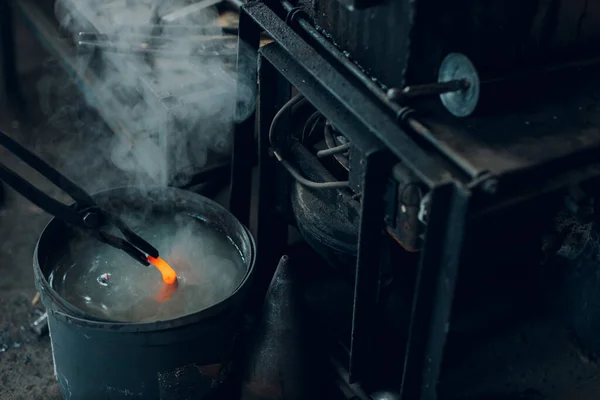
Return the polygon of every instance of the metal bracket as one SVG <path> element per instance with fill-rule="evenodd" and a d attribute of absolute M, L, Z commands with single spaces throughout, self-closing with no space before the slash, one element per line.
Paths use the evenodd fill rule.
<path fill-rule="evenodd" d="M 402 400 L 427 399 L 435 400 L 437 396 L 437 385 L 440 373 L 450 320 L 454 295 L 467 223 L 470 194 L 469 190 L 452 182 L 433 191 L 429 223 L 417 278 L 402 384 Z"/>

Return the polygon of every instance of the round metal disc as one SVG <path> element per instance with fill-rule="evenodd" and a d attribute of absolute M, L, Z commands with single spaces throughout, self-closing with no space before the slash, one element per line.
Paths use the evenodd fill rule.
<path fill-rule="evenodd" d="M 447 110 L 456 117 L 465 117 L 471 115 L 476 108 L 479 100 L 480 92 L 480 81 L 477 71 L 472 63 L 465 55 L 458 53 L 449 53 L 441 63 L 438 75 L 438 83 L 446 82 L 454 80 L 465 80 L 469 83 L 469 87 L 465 89 L 453 92 L 444 93 L 440 95 L 440 99 Z"/>

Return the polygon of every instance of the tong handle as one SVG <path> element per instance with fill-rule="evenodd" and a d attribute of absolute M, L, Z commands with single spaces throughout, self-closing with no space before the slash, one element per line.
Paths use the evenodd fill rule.
<path fill-rule="evenodd" d="M 82 219 L 78 213 L 72 208 L 58 201 L 47 195 L 26 181 L 14 172 L 0 162 L 0 181 L 4 182 L 30 201 L 48 213 L 72 224 L 79 225 L 83 223 Z"/>
<path fill-rule="evenodd" d="M 48 164 L 36 155 L 25 148 L 11 138 L 4 132 L 0 129 L 0 144 L 28 165 L 37 171 L 56 186 L 62 190 L 81 205 L 87 207 L 91 207 L 96 205 L 94 201 L 88 193 Z M 42 192 L 36 189 L 38 193 Z M 45 193 L 44 196 L 49 197 Z"/>
<path fill-rule="evenodd" d="M 89 194 L 49 165 L 44 161 L 11 138 L 7 134 L 0 130 L 0 145 L 4 147 L 59 188 L 66 193 L 82 207 L 87 209 L 96 207 L 95 203 Z M 10 169 L 0 162 L 0 179 L 10 186 L 30 201 L 49 213 L 72 224 L 79 225 L 85 225 L 83 218 L 75 209 L 55 199 L 41 191 Z"/>
<path fill-rule="evenodd" d="M 88 193 L 60 173 L 55 169 L 0 130 L 0 144 L 67 194 L 76 202 L 77 208 L 62 203 L 38 189 L 30 183 L 0 162 L 0 179 L 30 201 L 48 213 L 65 222 L 80 227 L 94 229 L 99 240 L 114 247 L 122 250 L 144 265 L 149 265 L 145 255 L 142 251 L 153 257 L 159 257 L 159 251 L 132 231 L 123 221 L 102 211 Z M 107 223 L 113 223 L 121 232 L 126 239 L 120 238 L 103 231 L 102 226 Z"/>

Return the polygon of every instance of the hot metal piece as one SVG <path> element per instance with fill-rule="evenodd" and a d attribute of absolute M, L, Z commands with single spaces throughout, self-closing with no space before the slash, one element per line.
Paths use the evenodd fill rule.
<path fill-rule="evenodd" d="M 462 90 L 447 92 L 440 95 L 440 99 L 447 110 L 456 117 L 465 117 L 471 115 L 477 106 L 480 94 L 480 81 L 477 71 L 472 63 L 465 55 L 458 53 L 451 53 L 442 61 L 438 75 L 438 83 L 444 83 L 454 81 L 459 81 L 468 82 L 468 86 Z"/>

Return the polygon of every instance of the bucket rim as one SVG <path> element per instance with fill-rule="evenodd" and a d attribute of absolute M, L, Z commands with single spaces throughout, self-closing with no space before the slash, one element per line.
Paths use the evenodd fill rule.
<path fill-rule="evenodd" d="M 207 319 L 215 317 L 230 309 L 251 283 L 256 261 L 256 242 L 249 229 L 245 226 L 227 209 L 215 201 L 199 194 L 174 187 L 156 185 L 147 187 L 133 186 L 120 186 L 96 192 L 90 195 L 94 197 L 120 191 L 130 191 L 138 189 L 146 191 L 157 190 L 164 190 L 199 199 L 204 203 L 215 207 L 235 220 L 242 229 L 243 235 L 248 242 L 250 254 L 246 263 L 247 268 L 244 276 L 234 290 L 223 300 L 211 306 L 198 311 L 171 319 L 146 322 L 133 322 L 104 320 L 91 316 L 74 306 L 64 299 L 51 286 L 40 266 L 39 247 L 44 235 L 53 224 L 59 223 L 58 219 L 52 218 L 44 227 L 38 238 L 34 251 L 33 261 L 35 285 L 41 295 L 41 299 L 48 312 L 62 320 L 82 327 L 119 332 L 128 332 L 132 333 L 158 331 L 186 326 Z"/>

